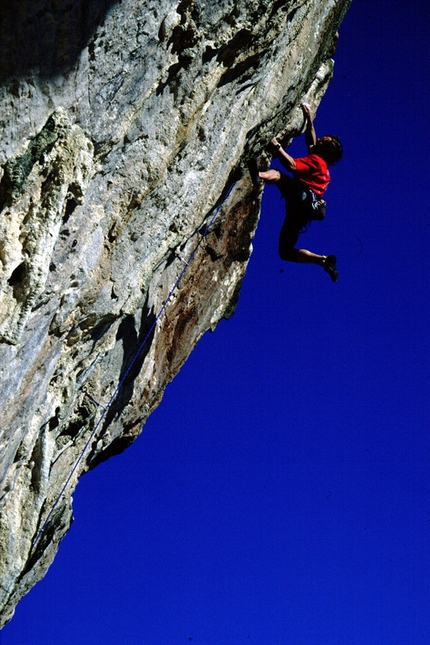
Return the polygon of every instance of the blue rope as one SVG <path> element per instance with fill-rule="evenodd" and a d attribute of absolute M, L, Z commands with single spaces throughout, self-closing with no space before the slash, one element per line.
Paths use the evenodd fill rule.
<path fill-rule="evenodd" d="M 45 528 L 52 516 L 61 498 L 72 478 L 88 447 L 93 440 L 100 426 L 115 398 L 120 390 L 152 333 L 157 323 L 160 319 L 173 295 L 180 283 L 189 265 L 192 261 L 204 239 L 208 234 L 223 204 L 229 196 L 235 183 L 232 183 L 224 195 L 222 195 L 218 203 L 213 207 L 214 213 L 208 224 L 201 235 L 199 240 L 184 266 L 153 322 L 150 328 L 133 357 L 128 367 L 105 407 L 93 399 L 96 404 L 104 408 L 102 413 L 97 423 L 73 467 L 69 475 L 46 518 L 32 543 L 30 551 L 31 552 L 39 540 Z"/>

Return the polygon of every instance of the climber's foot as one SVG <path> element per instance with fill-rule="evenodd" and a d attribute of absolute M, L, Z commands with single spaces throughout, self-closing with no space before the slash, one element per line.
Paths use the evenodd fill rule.
<path fill-rule="evenodd" d="M 328 273 L 331 278 L 332 282 L 337 282 L 338 278 L 338 272 L 336 264 L 336 258 L 333 254 L 329 256 L 325 257 L 323 266 L 324 270 Z"/>
<path fill-rule="evenodd" d="M 255 187 L 259 187 L 260 183 L 259 171 L 257 159 L 254 157 L 248 161 L 248 167 L 251 177 L 253 184 Z"/>

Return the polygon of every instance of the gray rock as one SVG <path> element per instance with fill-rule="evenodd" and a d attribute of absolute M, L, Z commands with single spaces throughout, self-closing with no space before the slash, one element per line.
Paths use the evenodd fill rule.
<path fill-rule="evenodd" d="M 2 625 L 11 618 L 17 601 L 45 574 L 72 519 L 71 495 L 81 474 L 130 445 L 202 334 L 233 314 L 252 247 L 252 240 L 259 216 L 261 191 L 254 189 L 245 166 L 250 156 L 259 156 L 261 164 L 267 163 L 266 145 L 274 134 L 286 142 L 304 128 L 300 102 L 307 101 L 315 112 L 331 78 L 333 43 L 339 25 L 351 0 L 288 0 L 219 0 L 211 3 L 200 0 L 105 0 L 61 2 L 3 0 L 0 82 L 0 228 L 0 565 Z M 216 219 L 206 235 L 204 230 L 215 215 Z"/>

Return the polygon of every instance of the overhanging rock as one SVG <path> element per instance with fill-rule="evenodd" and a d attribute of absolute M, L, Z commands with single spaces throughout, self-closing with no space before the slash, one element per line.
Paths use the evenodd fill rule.
<path fill-rule="evenodd" d="M 332 76 L 332 41 L 351 0 L 230 1 L 76 0 L 66 3 L 39 2 L 3 0 L 4 37 L 0 46 L 0 108 L 2 133 L 0 155 L 0 450 L 0 565 L 2 624 L 9 620 L 19 599 L 44 575 L 72 519 L 71 494 L 81 474 L 134 442 L 147 418 L 203 333 L 233 313 L 251 251 L 260 208 L 260 192 L 253 189 L 245 165 L 250 155 L 262 155 L 272 135 L 294 136 L 304 127 L 300 103 L 306 100 L 315 111 Z M 168 303 L 163 304 L 194 249 L 194 259 Z M 130 363 L 162 308 L 163 312 L 129 372 Z M 202 240 L 202 230 L 222 201 L 215 224 Z M 100 413 L 109 401 L 110 406 L 99 426 Z"/>

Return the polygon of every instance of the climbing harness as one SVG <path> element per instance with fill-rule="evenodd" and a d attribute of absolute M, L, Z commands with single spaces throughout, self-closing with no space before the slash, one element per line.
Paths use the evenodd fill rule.
<path fill-rule="evenodd" d="M 325 218 L 327 205 L 325 200 L 317 195 L 310 189 L 306 189 L 311 195 L 312 202 L 311 204 L 312 220 L 317 220 L 321 221 Z"/>
<path fill-rule="evenodd" d="M 163 303 L 151 326 L 134 355 L 128 367 L 110 398 L 106 406 L 104 406 L 93 398 L 86 390 L 83 391 L 86 396 L 103 409 L 100 417 L 91 434 L 75 462 L 73 467 L 62 488 L 37 534 L 32 543 L 30 551 L 33 551 L 43 532 L 54 512 L 59 502 L 85 454 L 90 444 L 93 440 L 102 422 L 147 342 L 164 312 L 173 295 L 177 289 L 184 275 L 195 256 L 203 241 L 210 231 L 224 203 L 228 198 L 236 182 L 233 182 L 221 196 L 209 212 L 208 216 L 212 215 L 207 226 L 200 229 L 200 237 L 192 252 L 186 261 L 184 260 L 184 265 L 177 279 Z"/>

